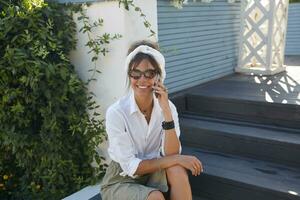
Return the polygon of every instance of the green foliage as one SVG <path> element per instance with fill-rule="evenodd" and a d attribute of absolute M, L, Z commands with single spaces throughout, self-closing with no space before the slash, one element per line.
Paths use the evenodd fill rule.
<path fill-rule="evenodd" d="M 155 35 L 155 31 L 151 28 L 151 24 L 150 23 L 147 19 L 145 14 L 142 11 L 142 9 L 134 4 L 133 0 L 118 0 L 119 2 L 119 8 L 122 4 L 124 8 L 129 11 L 130 9 L 130 7 L 132 7 L 134 11 L 138 12 L 140 16 L 143 20 L 143 23 L 146 29 L 148 29 L 150 31 L 150 35 L 147 37 L 150 37 L 154 35 Z M 184 0 L 174 0 L 176 1 L 180 1 L 180 2 Z"/>
<path fill-rule="evenodd" d="M 135 5 L 133 0 L 118 0 L 119 4 L 119 6 L 120 8 L 122 4 L 124 8 L 129 11 L 131 7 L 132 7 L 134 11 L 138 12 L 140 16 L 143 20 L 143 25 L 144 23 L 145 28 L 149 30 L 150 34 L 148 37 L 154 36 L 156 34 L 154 30 L 152 29 L 151 24 L 147 19 L 145 14 L 143 12 L 141 8 Z M 170 0 L 170 3 L 175 7 L 180 9 L 181 8 L 182 8 L 184 0 Z"/>
<path fill-rule="evenodd" d="M 300 0 L 289 0 L 289 3 L 300 3 Z"/>
<path fill-rule="evenodd" d="M 99 20 L 92 23 L 90 23 L 89 18 L 86 14 L 84 9 L 79 9 L 83 7 L 81 7 L 76 11 L 80 13 L 80 17 L 77 18 L 78 22 L 79 22 L 83 25 L 82 26 L 79 31 L 85 34 L 87 34 L 88 38 L 88 42 L 84 45 L 86 46 L 90 49 L 88 53 L 88 54 L 92 54 L 92 56 L 91 60 L 94 65 L 95 66 L 90 67 L 89 72 L 91 72 L 92 73 L 90 77 L 87 82 L 88 85 L 91 81 L 96 81 L 95 77 L 96 73 L 101 73 L 97 68 L 97 62 L 99 59 L 100 54 L 104 56 L 109 52 L 106 46 L 107 45 L 113 40 L 120 39 L 122 36 L 119 34 L 115 34 L 105 33 L 102 35 L 97 35 L 93 34 L 93 30 L 96 28 L 101 28 L 103 25 L 103 19 L 97 19 Z M 84 5 L 86 4 L 82 4 L 82 6 Z"/>
<path fill-rule="evenodd" d="M 95 111 L 99 107 L 95 102 L 91 94 L 87 92 L 86 85 L 80 80 L 68 58 L 69 52 L 75 48 L 76 42 L 74 37 L 76 33 L 76 27 L 72 17 L 71 7 L 53 3 L 46 4 L 40 0 L 11 0 L 9 4 L 5 0 L 0 0 L 0 199 L 60 199 L 78 190 L 84 186 L 94 183 L 103 175 L 105 167 L 102 163 L 103 158 L 99 157 L 95 148 L 105 137 L 103 122 L 96 119 L 99 114 Z M 93 161 L 97 162 L 97 167 L 90 166 Z"/>
<path fill-rule="evenodd" d="M 184 6 L 183 5 L 184 0 L 170 0 L 171 4 L 175 7 L 180 9 Z"/>

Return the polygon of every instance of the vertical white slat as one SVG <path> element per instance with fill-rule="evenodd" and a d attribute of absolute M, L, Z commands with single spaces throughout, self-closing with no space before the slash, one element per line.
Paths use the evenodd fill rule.
<path fill-rule="evenodd" d="M 267 57 L 266 55 L 267 61 L 266 68 L 269 70 L 271 70 L 271 67 L 273 62 L 272 45 L 274 41 L 273 32 L 274 17 L 275 15 L 274 11 L 275 7 L 275 1 L 271 0 L 273 1 L 270 1 L 270 12 L 268 14 L 269 21 L 268 30 L 268 35 L 267 50 Z"/>

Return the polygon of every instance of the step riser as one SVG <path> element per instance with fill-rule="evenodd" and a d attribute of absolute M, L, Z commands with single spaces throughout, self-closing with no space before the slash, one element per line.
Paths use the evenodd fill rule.
<path fill-rule="evenodd" d="M 276 104 L 270 103 L 254 102 L 239 100 L 233 100 L 221 98 L 207 97 L 197 95 L 193 95 L 189 94 L 185 98 L 181 100 L 177 100 L 176 102 L 180 102 L 179 107 L 180 113 L 187 112 L 192 113 L 197 115 L 221 118 L 242 121 L 257 123 L 262 124 L 266 124 L 300 129 L 300 106 L 294 105 Z M 185 103 L 181 102 L 185 100 Z"/>
<path fill-rule="evenodd" d="M 207 150 L 225 153 L 257 159 L 274 162 L 290 166 L 300 167 L 300 162 L 299 158 L 300 152 L 300 146 L 295 144 L 279 143 L 281 142 L 270 141 L 259 138 L 253 138 L 241 135 L 227 134 L 223 132 L 218 132 L 214 130 L 208 130 L 190 127 L 191 126 L 186 127 L 184 123 L 181 123 L 181 130 L 183 134 L 181 136 L 181 140 L 182 144 L 188 146 L 192 147 L 196 147 Z"/>
<path fill-rule="evenodd" d="M 221 200 L 219 199 L 226 200 L 299 200 L 300 197 L 290 194 L 284 194 L 279 192 L 267 190 L 250 185 L 244 184 L 230 180 L 204 174 L 199 177 L 189 176 L 192 189 L 193 195 L 207 197 L 211 200 Z"/>

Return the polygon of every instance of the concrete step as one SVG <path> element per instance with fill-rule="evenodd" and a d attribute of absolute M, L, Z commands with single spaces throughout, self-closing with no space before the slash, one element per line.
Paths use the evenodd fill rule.
<path fill-rule="evenodd" d="M 98 185 L 94 185 L 88 186 L 75 193 L 74 193 L 69 196 L 64 198 L 63 200 L 102 200 L 100 192 L 100 184 L 96 184 Z M 210 200 L 210 199 L 198 196 L 194 196 L 193 194 L 193 200 Z"/>
<path fill-rule="evenodd" d="M 212 200 L 216 200 L 220 199 L 225 200 L 287 200 L 300 200 L 300 168 L 294 168 L 259 160 L 224 154 L 183 146 L 183 154 L 193 155 L 199 158 L 202 162 L 204 167 L 204 171 L 201 175 L 196 177 L 190 175 L 190 179 L 192 187 L 193 193 L 196 196 L 206 197 Z"/>
<path fill-rule="evenodd" d="M 299 157 L 300 153 L 300 134 L 294 133 L 294 129 L 276 130 L 276 127 L 260 127 L 250 123 L 236 123 L 235 121 L 214 119 L 214 118 L 201 117 L 190 115 L 181 115 L 180 120 L 181 132 L 182 130 L 181 138 L 182 144 L 187 146 L 196 147 L 207 150 L 226 153 L 273 162 L 289 166 L 300 167 L 300 161 Z"/>
<path fill-rule="evenodd" d="M 100 184 L 96 184 L 98 185 L 91 185 L 84 188 L 62 199 L 63 200 L 102 200 L 100 193 Z"/>

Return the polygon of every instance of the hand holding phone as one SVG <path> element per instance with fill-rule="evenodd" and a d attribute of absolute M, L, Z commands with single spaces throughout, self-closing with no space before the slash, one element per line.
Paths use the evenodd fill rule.
<path fill-rule="evenodd" d="M 155 93 L 155 97 L 158 99 L 159 105 L 160 105 L 161 109 L 166 111 L 170 110 L 168 96 L 168 91 L 166 87 L 162 83 L 159 75 L 158 74 L 155 78 L 154 82 L 153 91 Z"/>
<path fill-rule="evenodd" d="M 158 82 L 160 81 L 160 76 L 158 75 L 155 77 L 155 81 L 154 86 L 158 86 Z M 154 92 L 157 99 L 159 95 L 160 94 L 156 93 L 156 91 L 155 89 Z"/>

